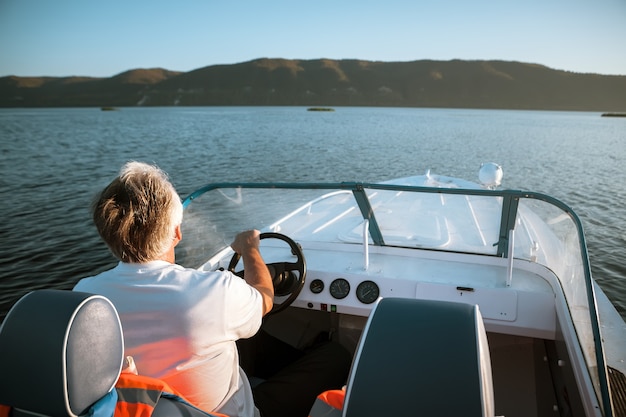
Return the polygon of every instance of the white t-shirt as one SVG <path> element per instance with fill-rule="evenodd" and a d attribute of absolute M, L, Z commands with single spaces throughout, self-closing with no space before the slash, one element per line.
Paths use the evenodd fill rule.
<path fill-rule="evenodd" d="M 220 412 L 230 416 L 251 417 L 258 413 L 255 408 L 249 383 L 239 364 L 236 340 L 253 336 L 259 330 L 262 319 L 262 297 L 258 291 L 230 272 L 207 272 L 190 269 L 163 261 L 154 261 L 143 264 L 120 263 L 114 268 L 93 277 L 85 278 L 78 282 L 73 290 L 103 295 L 111 300 L 119 313 L 124 333 L 125 354 L 134 358 L 139 374 L 162 379 L 178 390 L 190 401 L 204 410 Z"/>

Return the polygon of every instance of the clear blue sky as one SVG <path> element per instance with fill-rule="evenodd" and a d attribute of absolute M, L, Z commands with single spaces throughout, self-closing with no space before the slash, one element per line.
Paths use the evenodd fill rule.
<path fill-rule="evenodd" d="M 578 72 L 626 75 L 626 0 L 358 0 L 264 0 L 105 0 L 0 0 L 0 76 L 67 76 L 74 75 L 108 77 L 130 69 L 158 67 L 178 71 L 187 71 L 211 65 L 237 63 L 263 57 L 295 59 L 343 58 L 384 61 L 500 59 L 542 64 L 552 68 Z"/>

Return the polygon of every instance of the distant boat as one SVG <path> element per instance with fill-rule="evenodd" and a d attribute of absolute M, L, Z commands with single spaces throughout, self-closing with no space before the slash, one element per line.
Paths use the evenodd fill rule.
<path fill-rule="evenodd" d="M 101 110 L 104 111 L 112 111 L 119 110 L 115 107 L 108 106 L 105 106 L 101 107 Z"/>
<path fill-rule="evenodd" d="M 336 111 L 332 108 L 324 107 L 310 107 L 312 108 L 308 108 L 307 111 L 324 111 L 331 112 Z"/>
<path fill-rule="evenodd" d="M 626 117 L 626 113 L 604 113 L 603 112 L 602 117 Z"/>

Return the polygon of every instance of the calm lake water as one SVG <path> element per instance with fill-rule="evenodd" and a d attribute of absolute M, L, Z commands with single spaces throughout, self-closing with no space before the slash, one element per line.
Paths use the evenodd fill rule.
<path fill-rule="evenodd" d="M 98 109 L 0 109 L 0 321 L 17 298 L 36 288 L 70 289 L 82 277 L 97 273 L 116 264 L 91 224 L 89 206 L 93 196 L 114 177 L 122 164 L 131 159 L 155 163 L 167 171 L 182 197 L 209 181 L 274 181 L 297 182 L 377 181 L 423 173 L 429 168 L 434 173 L 476 180 L 481 162 L 496 162 L 504 166 L 503 188 L 525 189 L 550 194 L 572 207 L 582 219 L 587 237 L 593 275 L 626 318 L 626 204 L 626 118 L 601 118 L 600 113 L 442 109 L 372 108 L 336 108 L 336 112 L 309 112 L 300 107 L 175 107 L 167 108 L 128 108 L 105 112 Z"/>

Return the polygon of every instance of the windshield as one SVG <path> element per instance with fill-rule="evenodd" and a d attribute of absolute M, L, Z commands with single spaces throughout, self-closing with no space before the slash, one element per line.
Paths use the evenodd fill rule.
<path fill-rule="evenodd" d="M 184 199 L 183 239 L 177 250 L 177 256 L 185 266 L 199 267 L 213 255 L 229 245 L 237 232 L 253 228 L 286 234 L 298 242 L 326 242 L 397 247 L 455 252 L 522 259 L 543 265 L 558 277 L 597 392 L 608 393 L 602 348 L 595 342 L 600 340 L 590 269 L 580 219 L 564 204 L 548 196 L 511 190 L 496 191 L 479 189 L 433 188 L 387 184 L 339 183 L 334 184 L 216 184 L 206 186 Z"/>

